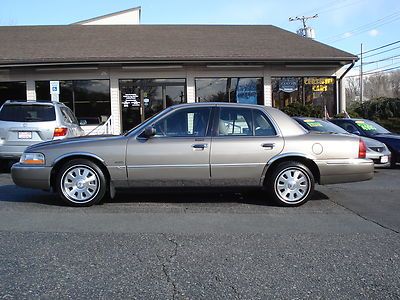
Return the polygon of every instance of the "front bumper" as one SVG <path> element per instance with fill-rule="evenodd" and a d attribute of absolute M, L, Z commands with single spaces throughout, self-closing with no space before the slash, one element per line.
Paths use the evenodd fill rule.
<path fill-rule="evenodd" d="M 15 163 L 11 169 L 11 173 L 12 179 L 16 185 L 23 187 L 29 188 L 33 188 L 46 190 L 50 190 L 51 186 L 50 182 L 51 172 L 52 168 L 44 166 L 31 166 L 23 165 L 19 163 Z"/>
<path fill-rule="evenodd" d="M 388 166 L 390 165 L 391 157 L 391 153 L 390 151 L 380 152 L 371 151 L 367 151 L 367 153 L 366 158 L 369 159 L 373 160 L 374 164 L 380 166 Z"/>
<path fill-rule="evenodd" d="M 337 159 L 333 160 L 319 160 L 315 161 L 319 169 L 320 173 L 320 184 L 332 184 L 353 182 L 369 180 L 373 178 L 374 172 L 374 164 L 372 160 L 368 159 Z"/>

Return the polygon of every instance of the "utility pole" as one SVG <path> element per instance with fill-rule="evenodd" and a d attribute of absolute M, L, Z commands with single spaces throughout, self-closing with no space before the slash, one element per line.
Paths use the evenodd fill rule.
<path fill-rule="evenodd" d="M 360 102 L 363 103 L 363 45 L 361 42 L 360 62 Z"/>
<path fill-rule="evenodd" d="M 299 29 L 297 32 L 297 34 L 304 36 L 302 37 L 315 38 L 311 35 L 313 35 L 313 29 L 307 26 L 306 21 L 310 20 L 308 19 L 313 19 L 318 17 L 318 14 L 316 14 L 312 16 L 307 16 L 297 17 L 299 16 L 289 18 L 289 21 L 301 21 L 303 25 L 303 28 Z"/>

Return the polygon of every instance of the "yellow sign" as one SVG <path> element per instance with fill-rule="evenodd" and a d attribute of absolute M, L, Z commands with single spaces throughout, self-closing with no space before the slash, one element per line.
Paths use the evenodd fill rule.
<path fill-rule="evenodd" d="M 313 92 L 324 92 L 328 91 L 328 86 L 326 85 L 313 85 L 312 88 Z"/>
<path fill-rule="evenodd" d="M 309 85 L 332 85 L 335 83 L 335 79 L 332 77 L 305 77 L 304 80 L 304 84 Z"/>

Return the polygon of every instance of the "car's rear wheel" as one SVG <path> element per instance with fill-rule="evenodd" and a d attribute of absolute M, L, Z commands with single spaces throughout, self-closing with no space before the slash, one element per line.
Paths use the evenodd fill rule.
<path fill-rule="evenodd" d="M 107 181 L 101 168 L 92 161 L 84 159 L 74 159 L 63 165 L 57 175 L 56 184 L 57 191 L 62 200 L 68 205 L 81 207 L 82 206 L 91 206 L 101 201 L 105 196 L 107 188 Z"/>
<path fill-rule="evenodd" d="M 311 196 L 314 190 L 315 181 L 312 173 L 307 166 L 299 162 L 293 161 L 286 161 L 288 162 L 283 162 L 276 166 L 267 180 L 267 188 L 274 201 L 280 205 L 285 206 L 298 206 L 307 202 Z"/>

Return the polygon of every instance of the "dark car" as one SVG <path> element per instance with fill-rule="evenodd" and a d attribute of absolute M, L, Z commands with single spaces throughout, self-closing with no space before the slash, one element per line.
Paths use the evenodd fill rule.
<path fill-rule="evenodd" d="M 327 120 L 317 118 L 297 117 L 293 117 L 296 121 L 306 129 L 313 132 L 336 134 L 355 135 L 348 132 L 342 128 L 338 126 Z M 367 147 L 366 157 L 374 161 L 375 166 L 382 166 L 386 167 L 390 166 L 390 162 L 391 154 L 386 145 L 383 143 L 371 138 L 367 137 L 360 137 L 365 143 Z"/>
<path fill-rule="evenodd" d="M 383 143 L 388 147 L 392 154 L 391 159 L 391 166 L 393 167 L 400 162 L 400 135 L 391 132 L 375 122 L 365 119 L 333 119 L 330 121 L 351 133 L 361 136 L 368 137 L 377 140 Z"/>

